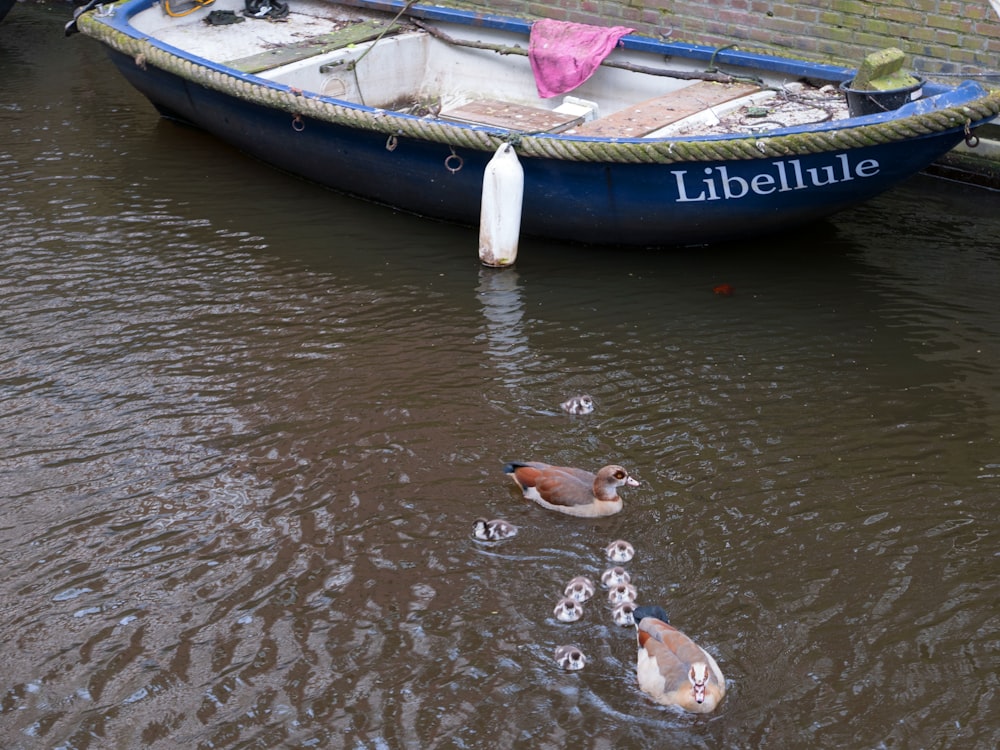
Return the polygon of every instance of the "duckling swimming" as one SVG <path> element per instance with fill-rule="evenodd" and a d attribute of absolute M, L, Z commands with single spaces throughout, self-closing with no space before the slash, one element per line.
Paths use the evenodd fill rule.
<path fill-rule="evenodd" d="M 577 601 L 582 603 L 590 599 L 593 595 L 595 591 L 594 584 L 587 578 L 583 576 L 577 576 L 570 580 L 565 588 L 564 595 Z"/>
<path fill-rule="evenodd" d="M 613 606 L 625 602 L 635 602 L 637 598 L 637 591 L 636 587 L 628 583 L 620 583 L 610 588 L 608 597 L 609 601 Z"/>
<path fill-rule="evenodd" d="M 601 577 L 601 582 L 604 587 L 609 588 L 622 583 L 630 583 L 630 575 L 622 566 L 616 566 L 606 569 Z"/>
<path fill-rule="evenodd" d="M 577 621 L 582 617 L 583 611 L 582 605 L 576 600 L 568 597 L 564 597 L 558 602 L 554 610 L 554 616 L 561 622 L 569 623 Z"/>
<path fill-rule="evenodd" d="M 608 559 L 614 562 L 629 562 L 635 557 L 635 551 L 633 545 L 624 540 L 619 539 L 610 543 L 605 549 L 605 553 Z"/>
<path fill-rule="evenodd" d="M 507 539 L 516 535 L 518 531 L 517 527 L 506 520 L 500 519 L 488 520 L 479 517 L 474 523 L 473 530 L 473 534 L 476 539 L 487 541 L 497 541 Z"/>
<path fill-rule="evenodd" d="M 555 653 L 555 658 L 560 667 L 566 670 L 573 671 L 582 669 L 585 666 L 586 658 L 583 652 L 577 646 L 564 645 L 556 648 Z"/>
<path fill-rule="evenodd" d="M 635 625 L 634 613 L 636 606 L 635 602 L 626 601 L 615 605 L 612 611 L 612 618 L 615 624 L 623 627 Z"/>
<path fill-rule="evenodd" d="M 593 398 L 587 394 L 580 394 L 569 399 L 561 404 L 561 408 L 569 414 L 578 415 L 584 415 L 592 413 L 595 407 Z"/>

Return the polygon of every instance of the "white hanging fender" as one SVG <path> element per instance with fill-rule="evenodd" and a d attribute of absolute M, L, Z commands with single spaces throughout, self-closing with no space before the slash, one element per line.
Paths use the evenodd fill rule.
<path fill-rule="evenodd" d="M 479 258 L 484 265 L 495 267 L 504 267 L 515 263 L 517 254 L 523 198 L 523 169 L 517 157 L 514 147 L 509 143 L 504 143 L 497 150 L 484 171 L 479 242 Z"/>

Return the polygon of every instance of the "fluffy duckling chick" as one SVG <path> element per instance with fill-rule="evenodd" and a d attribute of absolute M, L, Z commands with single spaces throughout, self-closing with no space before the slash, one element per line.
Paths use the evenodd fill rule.
<path fill-rule="evenodd" d="M 591 580 L 583 576 L 577 576 L 570 580 L 564 591 L 564 596 L 574 599 L 579 602 L 585 602 L 591 598 L 596 590 Z"/>
<path fill-rule="evenodd" d="M 561 408 L 568 413 L 575 415 L 584 415 L 592 413 L 595 407 L 593 398 L 587 394 L 582 394 L 572 397 L 561 404 Z"/>
<path fill-rule="evenodd" d="M 554 616 L 561 622 L 569 623 L 577 621 L 582 617 L 583 611 L 582 605 L 576 599 L 565 597 L 559 600 L 554 610 Z"/>
<path fill-rule="evenodd" d="M 569 645 L 564 645 L 556 648 L 555 653 L 555 658 L 559 666 L 563 669 L 570 671 L 580 670 L 585 666 L 586 658 L 582 650 L 575 646 Z"/>
<path fill-rule="evenodd" d="M 540 462 L 509 462 L 502 468 L 520 488 L 524 497 L 547 509 L 578 517 L 592 518 L 608 516 L 620 512 L 623 507 L 623 500 L 618 494 L 618 488 L 624 486 L 638 486 L 639 482 L 630 476 L 622 466 L 610 465 L 601 468 L 596 474 L 578 468 L 555 466 Z"/>
<path fill-rule="evenodd" d="M 717 707 L 725 695 L 725 680 L 714 658 L 686 635 L 668 623 L 666 614 L 661 607 L 637 607 L 633 614 L 637 627 L 638 654 L 637 659 L 637 675 L 639 687 L 661 705 L 675 705 L 692 713 L 709 713 Z"/>
<path fill-rule="evenodd" d="M 622 583 L 630 583 L 631 578 L 628 572 L 622 566 L 615 566 L 603 571 L 601 578 L 601 582 L 604 587 L 609 588 Z"/>
<path fill-rule="evenodd" d="M 608 597 L 609 601 L 613 606 L 625 602 L 635 602 L 637 598 L 637 591 L 636 587 L 628 583 L 620 583 L 610 588 Z"/>
<path fill-rule="evenodd" d="M 623 627 L 635 625 L 634 613 L 636 606 L 635 602 L 626 601 L 615 605 L 612 611 L 612 618 L 615 624 Z"/>
<path fill-rule="evenodd" d="M 635 551 L 633 545 L 621 538 L 610 543 L 605 549 L 606 558 L 614 562 L 629 562 L 635 557 Z"/>
<path fill-rule="evenodd" d="M 515 536 L 518 532 L 518 528 L 506 520 L 500 519 L 487 520 L 479 517 L 474 523 L 473 530 L 473 534 L 476 539 L 487 541 L 495 541 L 507 539 Z"/>

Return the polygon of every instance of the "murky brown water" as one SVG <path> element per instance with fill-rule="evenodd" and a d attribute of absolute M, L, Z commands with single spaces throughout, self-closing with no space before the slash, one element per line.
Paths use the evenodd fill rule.
<path fill-rule="evenodd" d="M 473 231 L 430 224 L 326 193 L 243 158 L 196 132 L 165 123 L 118 79 L 94 42 L 62 38 L 64 7 L 19 6 L 0 27 L 0 301 L 0 744 L 5 748 L 993 748 L 1000 744 L 998 570 L 1000 439 L 1000 258 L 997 195 L 925 179 L 804 234 L 697 254 L 611 253 L 525 242 L 515 271 L 481 270 Z M 578 624 L 557 624 L 551 610 L 567 579 L 604 570 L 600 549 L 616 536 L 632 540 L 639 553 L 630 566 L 644 603 L 657 603 L 717 657 L 731 688 L 720 710 L 706 719 L 682 716 L 651 704 L 635 687 L 633 632 L 613 625 L 606 605 L 592 602 Z M 594 522 L 556 516 L 522 502 L 500 469 L 512 457 L 591 467 L 621 461 L 641 480 L 618 517 Z M 497 546 L 471 540 L 473 519 L 503 516 L 521 526 L 519 537 Z M 551 654 L 563 642 L 581 645 L 591 661 L 581 673 L 559 672 Z M 599 411 L 585 419 L 563 416 L 557 404 L 580 390 L 595 395 Z M 736 287 L 729 299 L 711 293 L 719 282 Z"/>

